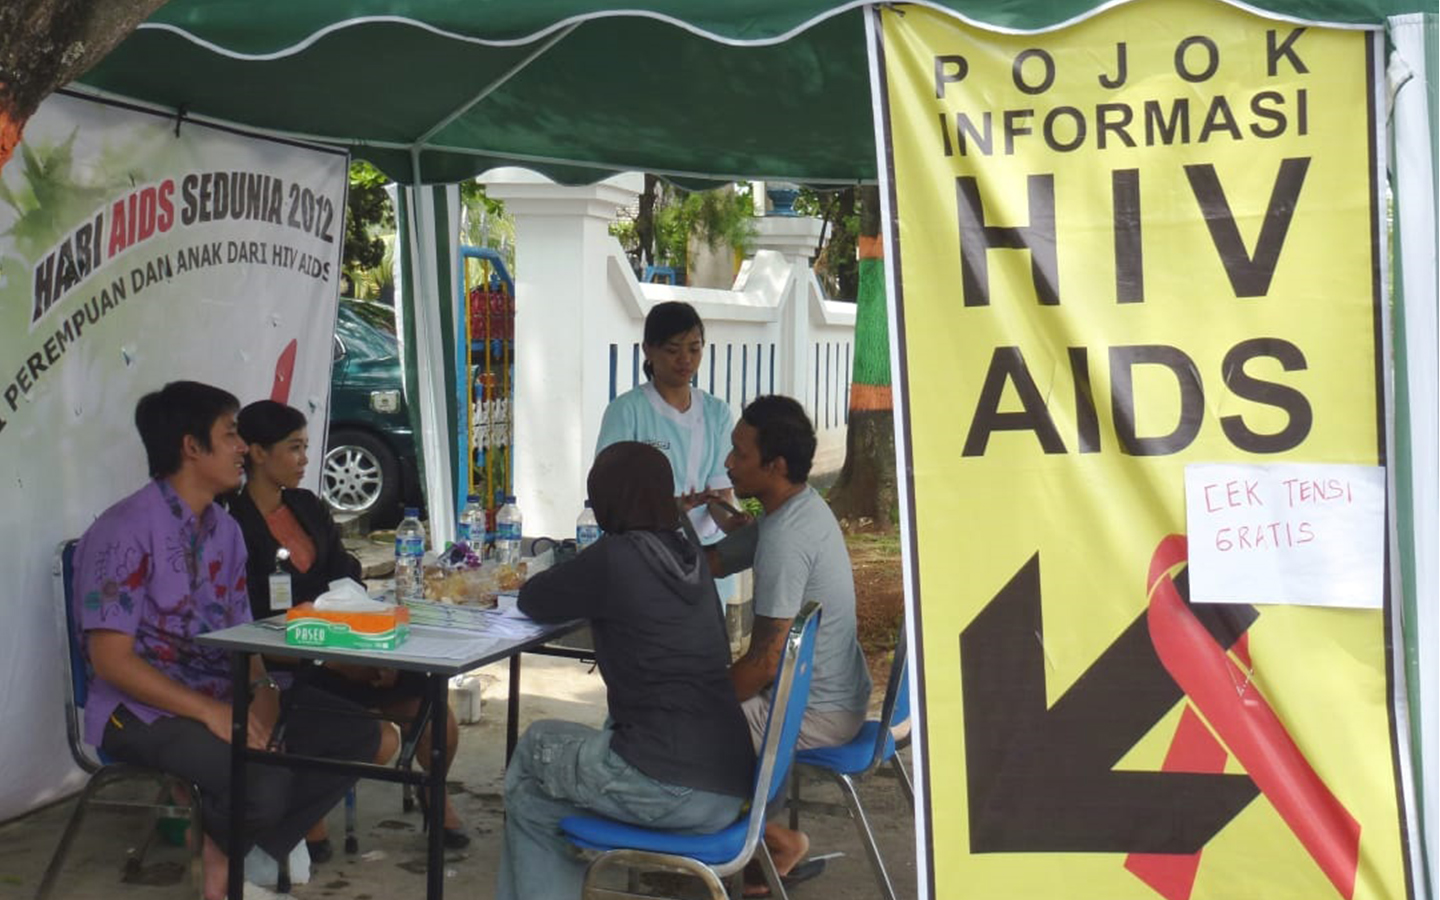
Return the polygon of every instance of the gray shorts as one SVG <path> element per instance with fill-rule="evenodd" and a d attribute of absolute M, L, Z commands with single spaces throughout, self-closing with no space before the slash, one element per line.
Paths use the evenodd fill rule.
<path fill-rule="evenodd" d="M 826 710 L 822 711 L 807 709 L 804 715 L 796 749 L 803 750 L 817 747 L 838 746 L 851 740 L 859 731 L 866 719 L 865 711 Z M 749 724 L 753 743 L 758 754 L 762 743 L 770 709 L 770 697 L 763 692 L 743 702 L 742 709 Z"/>

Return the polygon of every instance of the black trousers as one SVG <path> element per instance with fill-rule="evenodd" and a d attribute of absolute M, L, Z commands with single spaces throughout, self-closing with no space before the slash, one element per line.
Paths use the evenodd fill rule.
<path fill-rule="evenodd" d="M 161 770 L 197 784 L 203 796 L 203 830 L 223 848 L 228 848 L 230 812 L 235 799 L 230 790 L 230 746 L 196 720 L 173 715 L 146 725 L 122 704 L 106 726 L 100 749 L 118 760 Z M 250 763 L 246 775 L 245 815 L 247 847 L 254 843 L 278 860 L 285 858 L 306 832 L 342 799 L 356 779 L 352 776 L 315 772 L 300 772 L 278 767 Z M 296 754 L 365 762 L 373 761 L 381 738 L 376 722 L 355 704 L 308 686 L 297 686 L 286 692 L 282 702 L 298 707 L 287 718 L 284 749 Z"/>

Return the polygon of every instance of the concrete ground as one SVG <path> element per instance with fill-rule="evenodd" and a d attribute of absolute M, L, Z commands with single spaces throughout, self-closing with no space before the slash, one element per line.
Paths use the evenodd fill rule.
<path fill-rule="evenodd" d="M 359 854 L 350 857 L 343 852 L 343 813 L 338 809 L 328 818 L 337 853 L 332 861 L 314 867 L 309 883 L 295 885 L 291 894 L 298 900 L 393 900 L 425 897 L 425 845 L 418 811 L 403 812 L 399 785 L 362 781 L 358 794 Z M 469 848 L 447 854 L 446 897 L 480 900 L 493 897 L 504 811 L 503 798 L 505 707 L 508 691 L 507 663 L 480 669 L 483 704 L 480 722 L 461 726 L 459 750 L 449 778 L 451 796 L 473 840 Z M 199 896 L 198 875 L 191 876 L 185 851 L 156 842 L 138 871 L 125 875 L 126 852 L 151 831 L 142 813 L 98 810 L 87 816 L 53 895 L 62 900 L 192 900 Z M 540 718 L 562 718 L 599 726 L 605 715 L 604 685 L 598 673 L 576 661 L 530 656 L 523 660 L 521 725 Z M 831 859 L 824 874 L 789 891 L 798 900 L 853 900 L 881 896 L 853 825 L 842 817 L 805 816 L 801 826 L 811 837 L 811 855 L 844 854 Z M 0 825 L 0 898 L 32 898 L 74 804 L 73 798 Z M 898 898 L 916 897 L 913 816 L 895 779 L 877 775 L 861 786 L 861 793 Z M 805 798 L 842 802 L 839 790 L 829 783 L 807 781 L 803 789 Z M 677 890 L 682 897 L 705 896 L 685 881 L 670 880 L 641 886 Z M 385 561 L 364 547 L 372 590 Z"/>

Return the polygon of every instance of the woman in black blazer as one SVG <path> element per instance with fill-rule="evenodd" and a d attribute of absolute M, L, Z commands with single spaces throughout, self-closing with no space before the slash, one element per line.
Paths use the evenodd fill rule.
<path fill-rule="evenodd" d="M 282 611 L 271 596 L 270 576 L 280 571 L 290 576 L 292 605 L 309 602 L 325 592 L 333 579 L 346 578 L 361 579 L 361 563 L 344 549 L 340 532 L 323 500 L 299 486 L 308 462 L 308 440 L 305 414 L 283 403 L 267 400 L 248 404 L 236 418 L 241 439 L 248 443 L 245 486 L 231 500 L 228 508 L 241 527 L 248 553 L 247 578 L 252 613 L 257 620 Z M 310 679 L 312 684 L 404 723 L 414 718 L 424 691 L 424 675 L 387 668 L 326 662 Z M 445 815 L 445 845 L 454 849 L 466 846 L 471 842 L 447 797 Z M 447 770 L 456 752 L 458 730 L 453 711 L 447 710 Z M 332 852 L 321 822 L 319 835 L 308 836 L 312 856 L 325 856 Z M 418 741 L 416 759 L 423 767 L 429 761 L 429 728 Z"/>

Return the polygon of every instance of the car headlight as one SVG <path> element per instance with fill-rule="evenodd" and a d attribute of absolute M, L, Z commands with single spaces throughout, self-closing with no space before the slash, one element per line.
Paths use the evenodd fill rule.
<path fill-rule="evenodd" d="M 398 412 L 400 408 L 400 391 L 391 389 L 389 390 L 379 390 L 371 391 L 369 403 L 371 409 L 375 412 L 383 414 L 392 414 Z"/>

